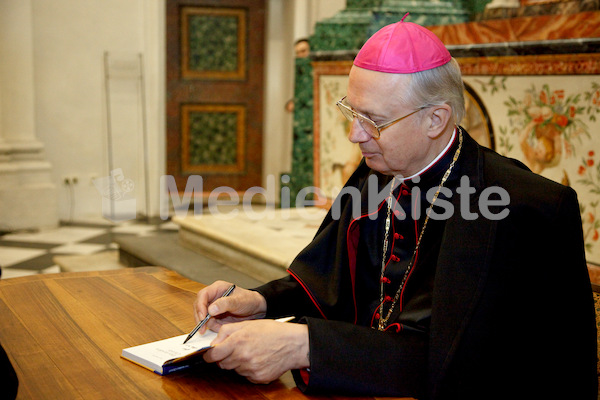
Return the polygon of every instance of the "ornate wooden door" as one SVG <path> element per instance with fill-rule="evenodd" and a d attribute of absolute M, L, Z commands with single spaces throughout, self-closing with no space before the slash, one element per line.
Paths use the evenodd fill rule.
<path fill-rule="evenodd" d="M 263 83 L 265 0 L 167 0 L 167 173 L 174 176 L 179 191 L 184 191 L 189 175 L 202 175 L 204 193 L 217 187 L 226 186 L 240 192 L 252 186 L 261 186 L 262 154 Z"/>

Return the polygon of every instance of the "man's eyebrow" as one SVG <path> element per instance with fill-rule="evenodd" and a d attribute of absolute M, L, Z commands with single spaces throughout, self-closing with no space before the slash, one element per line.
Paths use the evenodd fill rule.
<path fill-rule="evenodd" d="M 378 118 L 376 119 L 383 119 L 386 117 L 384 116 L 375 112 L 362 110 L 355 108 L 346 98 L 346 102 L 349 107 L 353 108 L 351 109 L 372 119 Z"/>

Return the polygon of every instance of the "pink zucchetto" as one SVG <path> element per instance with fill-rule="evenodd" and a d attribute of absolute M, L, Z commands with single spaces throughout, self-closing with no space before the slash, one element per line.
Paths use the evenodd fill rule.
<path fill-rule="evenodd" d="M 385 26 L 368 39 L 355 58 L 354 65 L 369 70 L 390 73 L 412 73 L 432 69 L 448 63 L 451 59 L 451 55 L 444 45 L 434 33 L 419 25 L 409 22 L 403 22 L 408 13 L 399 22 Z"/>

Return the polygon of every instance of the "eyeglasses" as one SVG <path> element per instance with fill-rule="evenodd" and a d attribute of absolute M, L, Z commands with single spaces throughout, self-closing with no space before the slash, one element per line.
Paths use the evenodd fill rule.
<path fill-rule="evenodd" d="M 378 125 L 371 119 L 357 112 L 345 103 L 346 95 L 336 103 L 336 104 L 343 115 L 351 122 L 357 117 L 362 128 L 374 138 L 377 139 L 381 136 L 381 131 L 423 109 L 425 107 L 422 107 L 406 115 L 388 122 Z"/>

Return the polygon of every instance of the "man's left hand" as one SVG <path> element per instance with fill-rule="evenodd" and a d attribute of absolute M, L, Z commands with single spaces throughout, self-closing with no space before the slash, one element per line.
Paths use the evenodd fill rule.
<path fill-rule="evenodd" d="M 219 327 L 217 338 L 212 343 L 213 347 L 205 353 L 204 358 L 206 362 L 216 362 L 220 368 L 235 371 L 254 383 L 268 383 L 278 378 L 288 370 L 305 368 L 309 367 L 308 352 L 309 346 L 307 326 L 303 324 L 287 323 L 270 320 L 255 320 L 227 324 Z"/>

